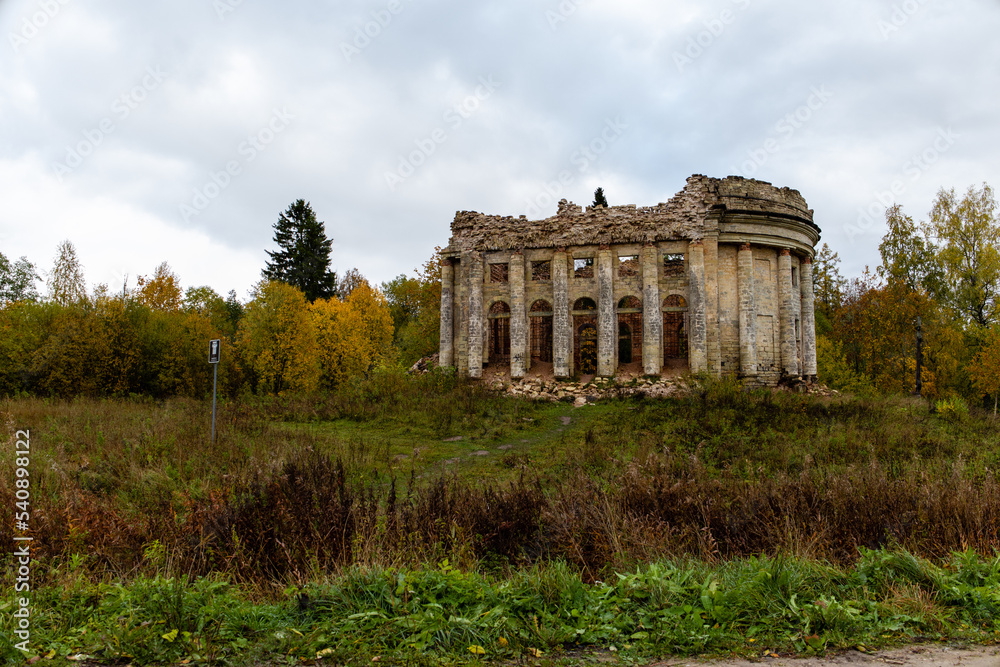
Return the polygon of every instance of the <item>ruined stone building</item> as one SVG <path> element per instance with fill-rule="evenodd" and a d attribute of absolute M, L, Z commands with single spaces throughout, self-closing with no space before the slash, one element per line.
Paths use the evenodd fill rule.
<path fill-rule="evenodd" d="M 741 177 L 719 179 L 696 175 L 689 178 L 684 189 L 667 202 L 648 207 L 622 206 L 584 208 L 562 200 L 555 215 L 539 221 L 462 211 L 455 215 L 450 242 L 442 254 L 441 337 L 439 363 L 472 378 L 482 377 L 484 368 L 508 369 L 515 380 L 537 370 L 563 377 L 592 374 L 610 377 L 625 369 L 649 375 L 706 371 L 716 375 L 734 375 L 756 384 L 773 385 L 784 379 L 813 378 L 817 374 L 812 269 L 811 262 L 820 232 L 800 192 Z"/>

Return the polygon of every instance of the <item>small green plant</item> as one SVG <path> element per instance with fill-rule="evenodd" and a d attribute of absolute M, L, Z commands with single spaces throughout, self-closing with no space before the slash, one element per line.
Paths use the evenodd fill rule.
<path fill-rule="evenodd" d="M 966 421 L 969 416 L 969 410 L 965 401 L 959 396 L 954 396 L 936 401 L 934 407 L 934 412 L 944 419 L 949 421 L 961 423 Z"/>

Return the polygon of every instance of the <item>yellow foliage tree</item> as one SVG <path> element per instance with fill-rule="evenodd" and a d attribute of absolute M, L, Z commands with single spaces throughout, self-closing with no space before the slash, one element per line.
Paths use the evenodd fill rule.
<path fill-rule="evenodd" d="M 315 301 L 310 308 L 319 344 L 323 386 L 333 390 L 348 378 L 359 375 L 376 365 L 392 357 L 393 322 L 385 296 L 362 280 L 351 292 L 350 296 L 344 301 L 335 298 Z"/>
<path fill-rule="evenodd" d="M 385 360 L 391 356 L 393 336 L 394 331 L 392 318 L 387 300 L 383 293 L 371 287 L 367 281 L 363 281 L 354 289 L 346 300 L 347 305 L 358 315 L 362 324 L 362 332 L 366 342 L 369 357 L 374 364 Z"/>
<path fill-rule="evenodd" d="M 968 366 L 968 371 L 974 386 L 981 396 L 994 396 L 994 416 L 997 412 L 998 393 L 1000 395 L 1000 328 L 994 326 L 987 333 L 983 345 Z"/>
<path fill-rule="evenodd" d="M 176 311 L 180 309 L 182 301 L 182 292 L 179 279 L 172 271 L 166 261 L 156 267 L 152 278 L 138 277 L 138 300 L 153 310 L 168 311 Z"/>
<path fill-rule="evenodd" d="M 349 377 L 360 375 L 368 368 L 370 361 L 368 344 L 363 332 L 364 324 L 358 313 L 349 305 L 334 297 L 330 299 L 317 299 L 310 307 L 310 313 L 318 340 L 322 385 L 328 389 L 334 389 Z"/>
<path fill-rule="evenodd" d="M 296 288 L 281 282 L 264 280 L 257 284 L 252 293 L 253 299 L 247 306 L 237 336 L 238 345 L 255 389 L 267 393 L 278 393 L 289 390 L 308 391 L 315 389 L 320 378 L 319 350 L 315 328 L 304 293 Z"/>

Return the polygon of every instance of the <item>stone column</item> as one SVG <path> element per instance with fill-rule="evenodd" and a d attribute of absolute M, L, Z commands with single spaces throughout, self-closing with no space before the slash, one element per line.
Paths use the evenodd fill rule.
<path fill-rule="evenodd" d="M 454 354 L 455 366 L 459 374 L 468 377 L 469 328 L 468 307 L 469 281 L 469 271 L 470 257 L 468 252 L 461 254 L 459 261 L 453 265 L 454 277 L 454 310 L 456 320 L 455 324 L 457 329 Z"/>
<path fill-rule="evenodd" d="M 706 313 L 705 256 L 703 243 L 698 240 L 690 243 L 688 251 L 689 316 L 690 320 L 689 347 L 689 366 L 692 373 L 708 371 Z"/>
<path fill-rule="evenodd" d="M 737 257 L 737 278 L 739 319 L 740 377 L 755 378 L 758 370 L 756 352 L 756 317 L 754 260 L 751 247 L 749 243 L 740 246 Z"/>
<path fill-rule="evenodd" d="M 643 292 L 643 366 L 645 375 L 659 375 L 662 369 L 663 352 L 662 347 L 662 326 L 663 320 L 660 308 L 658 264 L 658 255 L 657 248 L 651 244 L 643 247 L 641 253 Z"/>
<path fill-rule="evenodd" d="M 454 367 L 454 270 L 451 259 L 442 259 L 441 264 L 441 293 L 440 316 L 440 328 L 439 367 Z"/>
<path fill-rule="evenodd" d="M 559 378 L 568 377 L 570 373 L 569 369 L 571 332 L 569 308 L 570 309 L 568 289 L 568 256 L 564 248 L 557 248 L 552 259 L 552 266 L 553 292 L 552 298 L 553 312 L 553 367 L 554 375 Z"/>
<path fill-rule="evenodd" d="M 510 356 L 510 366 L 511 378 L 523 378 L 526 373 L 528 356 L 527 345 L 527 317 L 525 301 L 525 264 L 524 255 L 518 251 L 511 255 L 508 270 L 508 275 L 510 286 L 511 311 L 510 332 L 511 345 Z"/>
<path fill-rule="evenodd" d="M 617 336 L 617 332 L 613 286 L 614 258 L 610 247 L 606 245 L 601 245 L 597 253 L 598 287 L 598 327 L 597 374 L 601 376 L 613 376 L 616 370 L 615 363 Z"/>
<path fill-rule="evenodd" d="M 812 272 L 812 259 L 807 256 L 800 264 L 800 281 L 803 353 L 803 375 L 814 380 L 818 374 L 816 352 L 816 335 L 814 305 L 814 292 Z"/>
<path fill-rule="evenodd" d="M 778 259 L 778 284 L 780 343 L 781 364 L 782 374 L 787 377 L 799 377 L 798 358 L 795 338 L 794 317 L 792 302 L 792 283 L 790 250 L 786 248 L 780 251 Z"/>
<path fill-rule="evenodd" d="M 486 351 L 484 344 L 484 332 L 485 326 L 483 302 L 483 292 L 484 270 L 482 257 L 479 252 L 471 252 L 470 254 L 468 311 L 469 315 L 469 331 L 468 335 L 469 345 L 468 359 L 469 367 L 469 378 L 482 378 L 482 368 L 483 356 Z"/>
<path fill-rule="evenodd" d="M 719 307 L 719 286 L 718 239 L 717 235 L 711 234 L 705 237 L 703 241 L 705 257 L 705 279 L 706 291 L 705 296 L 706 312 L 707 346 L 708 369 L 715 377 L 721 377 L 722 367 Z"/>

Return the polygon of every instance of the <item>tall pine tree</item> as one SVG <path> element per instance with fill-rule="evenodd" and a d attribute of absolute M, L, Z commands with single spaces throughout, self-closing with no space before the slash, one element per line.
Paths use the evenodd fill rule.
<path fill-rule="evenodd" d="M 598 187 L 595 191 L 594 196 L 594 202 L 592 203 L 592 207 L 608 207 L 608 203 L 607 201 L 602 187 Z"/>
<path fill-rule="evenodd" d="M 324 223 L 319 221 L 308 202 L 299 198 L 280 215 L 274 226 L 275 230 L 273 240 L 280 248 L 277 252 L 266 251 L 271 259 L 262 273 L 264 278 L 280 281 L 299 288 L 310 302 L 320 298 L 329 298 L 336 295 L 336 274 L 330 270 L 330 256 L 333 240 L 326 237 Z"/>

